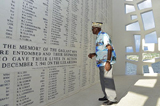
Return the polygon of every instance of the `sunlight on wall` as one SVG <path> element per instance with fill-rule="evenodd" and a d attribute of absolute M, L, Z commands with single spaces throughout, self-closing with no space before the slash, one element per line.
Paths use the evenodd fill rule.
<path fill-rule="evenodd" d="M 155 85 L 157 81 L 157 79 L 140 79 L 133 85 L 137 86 L 146 87 L 153 88 Z"/>

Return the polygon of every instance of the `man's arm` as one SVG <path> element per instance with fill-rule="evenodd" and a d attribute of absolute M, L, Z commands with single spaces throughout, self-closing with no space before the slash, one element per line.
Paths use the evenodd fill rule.
<path fill-rule="evenodd" d="M 95 53 L 91 53 L 87 56 L 92 59 L 92 57 L 97 56 L 97 54 Z"/>
<path fill-rule="evenodd" d="M 107 61 L 109 61 L 110 63 L 112 52 L 112 46 L 108 44 L 107 46 L 106 46 L 108 50 L 108 54 Z"/>
<path fill-rule="evenodd" d="M 108 44 L 106 47 L 107 47 L 108 51 L 108 55 L 107 60 L 105 66 L 106 71 L 109 71 L 111 67 L 110 64 L 111 57 L 112 53 L 112 46 Z"/>

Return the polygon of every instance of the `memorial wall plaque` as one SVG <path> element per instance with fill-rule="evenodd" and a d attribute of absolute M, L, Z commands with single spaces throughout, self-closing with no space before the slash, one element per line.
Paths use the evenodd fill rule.
<path fill-rule="evenodd" d="M 99 81 L 99 72 L 96 66 L 95 62 L 95 58 L 91 59 L 88 58 L 88 54 L 95 52 L 95 45 L 96 35 L 92 35 L 91 24 L 94 21 L 102 21 L 107 22 L 107 20 L 111 21 L 111 18 L 106 11 L 111 11 L 111 7 L 107 7 L 112 3 L 105 0 L 45 0 L 41 1 L 33 0 L 22 0 L 18 1 L 14 0 L 2 0 L 0 4 L 0 73 L 0 106 L 44 106 L 52 104 L 56 101 L 78 92 L 82 89 L 86 88 Z M 103 28 L 112 27 L 107 24 L 103 24 Z"/>
<path fill-rule="evenodd" d="M 78 0 L 72 0 L 71 7 L 72 14 L 71 15 L 71 27 L 70 40 L 71 38 L 70 43 L 70 47 L 76 47 L 77 48 L 78 47 L 79 48 L 81 44 L 80 40 L 81 38 L 81 31 L 80 33 L 81 29 L 80 31 L 81 27 L 81 20 L 82 16 L 78 13 L 81 13 L 82 9 L 81 11 L 81 5 L 80 5 L 82 1 Z"/>

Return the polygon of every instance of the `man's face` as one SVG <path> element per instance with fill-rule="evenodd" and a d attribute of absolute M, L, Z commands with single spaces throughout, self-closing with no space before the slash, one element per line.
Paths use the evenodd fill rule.
<path fill-rule="evenodd" d="M 98 29 L 100 28 L 96 27 L 92 27 L 92 33 L 94 34 L 98 34 L 99 30 Z"/>

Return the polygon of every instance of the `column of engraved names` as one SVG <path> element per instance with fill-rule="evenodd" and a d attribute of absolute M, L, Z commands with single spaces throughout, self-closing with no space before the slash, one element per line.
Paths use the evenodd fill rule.
<path fill-rule="evenodd" d="M 66 15 L 66 19 L 65 17 L 66 21 L 66 24 L 64 25 L 65 31 L 64 35 L 66 38 L 65 40 L 64 38 L 65 46 L 67 46 L 69 42 L 68 41 L 69 32 L 70 28 L 69 30 L 69 25 L 70 11 L 70 0 L 66 0 L 67 4 L 66 13 L 67 11 Z"/>
<path fill-rule="evenodd" d="M 9 11 L 10 9 L 9 13 L 6 13 L 10 15 L 9 16 L 7 19 L 7 24 L 8 28 L 6 28 L 6 32 L 5 35 L 6 33 L 6 38 L 12 39 L 13 35 L 13 28 L 15 25 L 14 26 L 15 14 L 15 4 L 16 6 L 15 0 L 10 0 L 10 1 L 9 5 L 10 3 L 9 7 L 10 5 L 9 9 L 10 7 Z"/>
<path fill-rule="evenodd" d="M 40 88 L 40 99 L 39 99 L 41 104 L 42 103 L 45 101 L 45 72 L 44 68 L 41 72 L 40 76 L 41 80 L 40 78 L 40 85 L 41 83 Z"/>
<path fill-rule="evenodd" d="M 61 2 L 63 1 L 59 0 L 53 0 L 53 5 L 52 14 L 52 18 L 51 23 L 52 21 L 51 26 L 51 33 L 50 44 L 57 45 L 61 45 L 59 44 L 63 42 L 60 42 L 61 37 L 62 38 L 60 33 L 61 31 L 62 21 L 63 23 L 62 17 L 64 17 L 61 13 L 62 9 L 61 6 Z"/>
<path fill-rule="evenodd" d="M 49 22 L 48 24 L 49 19 L 48 18 L 49 14 L 48 9 L 49 11 L 49 0 L 44 0 L 43 5 L 45 8 L 43 20 L 44 22 L 43 35 L 42 41 L 43 41 L 45 45 L 47 42 L 47 41 L 48 35 L 47 37 L 48 33 L 48 26 Z"/>
<path fill-rule="evenodd" d="M 66 75 L 67 75 L 66 71 L 66 67 L 63 67 L 64 71 L 64 87 L 63 90 L 65 95 L 66 93 L 66 80 L 67 82 Z"/>
<path fill-rule="evenodd" d="M 71 18 L 71 36 L 70 47 L 75 47 L 75 42 L 78 42 L 77 37 L 78 35 L 76 29 L 77 31 L 77 21 L 78 19 L 76 18 L 80 18 L 77 16 L 79 15 L 75 13 L 78 12 L 79 8 L 78 10 L 79 0 L 72 0 L 72 4 L 71 7 L 72 5 L 72 10 L 73 12 Z"/>
<path fill-rule="evenodd" d="M 59 72 L 60 71 L 55 68 L 50 68 L 49 71 L 49 78 L 48 82 L 49 80 L 48 85 L 48 100 L 50 100 L 56 98 L 57 94 L 58 96 L 57 87 L 57 76 Z"/>
<path fill-rule="evenodd" d="M 81 24 L 80 29 L 80 37 L 79 41 L 80 45 L 80 48 L 82 48 L 82 41 L 83 29 L 83 18 L 81 16 L 81 19 L 80 24 L 81 22 L 80 26 Z M 83 12 L 83 9 L 82 10 Z"/>
<path fill-rule="evenodd" d="M 93 39 L 94 37 L 91 31 L 90 30 L 88 35 L 89 37 L 88 41 L 89 39 L 89 49 L 88 49 L 90 52 L 93 51 L 94 47 L 93 49 L 93 45 L 95 45 L 95 43 L 93 43 Z M 92 83 L 92 76 L 93 78 L 92 74 L 94 73 L 92 69 L 93 65 L 93 63 L 92 65 L 93 60 L 89 59 L 89 63 L 91 64 L 88 65 L 89 69 L 89 77 L 90 75 L 89 79 L 89 83 Z M 89 18 L 90 16 L 92 21 L 95 15 L 93 12 L 93 0 L 90 1 L 90 6 L 89 10 L 91 14 L 90 13 Z M 90 26 L 91 28 L 91 25 Z M 91 72 L 91 70 L 92 70 L 92 71 Z"/>
<path fill-rule="evenodd" d="M 68 78 L 69 76 L 68 81 L 68 92 L 70 92 L 74 91 L 75 87 L 75 85 L 76 81 L 75 83 L 76 76 L 74 71 L 76 70 L 70 70 L 69 73 Z"/>
<path fill-rule="evenodd" d="M 80 33 L 81 31 L 80 38 L 80 49 L 82 46 L 82 41 L 83 29 L 83 22 L 84 24 L 83 19 L 83 12 L 84 14 L 83 10 L 84 6 L 83 8 L 84 5 L 83 0 L 81 2 L 81 11 L 80 15 L 82 16 L 80 22 L 81 23 L 80 26 L 81 24 L 80 29 Z"/>
<path fill-rule="evenodd" d="M 22 40 L 29 41 L 33 41 L 31 40 L 35 37 L 35 33 L 36 31 L 42 29 L 38 26 L 35 26 L 33 20 L 33 18 L 37 18 L 37 16 L 34 10 L 38 9 L 37 8 L 34 4 L 34 1 L 32 0 L 23 0 L 22 9 L 21 8 L 22 12 L 21 17 L 20 34 L 20 39 Z"/>
<path fill-rule="evenodd" d="M 89 32 L 88 27 L 88 20 L 89 22 L 88 16 L 89 10 L 88 5 L 88 1 L 85 1 L 84 4 L 84 9 L 85 7 L 84 12 L 84 32 L 83 36 L 84 34 L 83 39 L 84 44 L 83 47 L 83 65 L 82 80 L 82 88 L 84 85 L 85 87 L 88 81 L 87 80 L 87 75 L 86 72 L 87 74 L 87 69 L 88 63 L 87 62 L 88 58 L 86 57 L 88 54 L 87 55 L 88 51 L 87 52 L 89 43 L 88 36 L 88 30 Z"/>
<path fill-rule="evenodd" d="M 4 91 L 2 90 L 0 91 L 5 93 L 3 95 L 1 92 L 0 98 L 0 102 L 1 106 L 9 106 L 9 102 L 7 100 L 11 99 L 9 97 L 10 93 L 11 93 L 9 89 L 10 89 L 10 74 L 9 73 L 5 73 L 3 74 L 2 74 L 0 82 L 0 90 L 2 88 L 3 89 L 4 87 Z M 4 103 L 4 104 L 3 105 L 3 103 Z"/>
<path fill-rule="evenodd" d="M 29 98 L 29 94 L 30 94 L 35 91 L 31 88 L 30 84 L 31 86 L 30 82 L 31 83 L 32 76 L 31 75 L 26 72 L 28 71 L 24 71 L 22 72 L 17 72 L 17 77 L 16 75 L 17 80 L 16 83 L 17 81 L 16 95 L 17 95 L 16 98 L 16 106 L 26 106 L 30 105 L 34 103 L 34 101 Z"/>
<path fill-rule="evenodd" d="M 78 36 L 76 31 L 77 25 L 77 18 L 78 16 L 72 13 L 72 17 L 71 26 L 71 36 L 70 47 L 75 47 L 75 42 L 78 42 L 76 36 Z"/>

